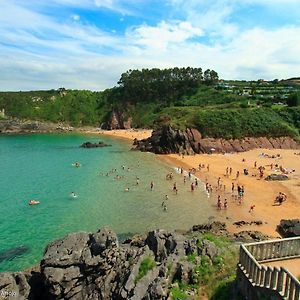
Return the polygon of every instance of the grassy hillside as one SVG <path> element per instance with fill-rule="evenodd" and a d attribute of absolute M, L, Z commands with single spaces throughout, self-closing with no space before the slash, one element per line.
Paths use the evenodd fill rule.
<path fill-rule="evenodd" d="M 130 70 L 122 75 L 116 87 L 100 92 L 95 92 L 84 90 L 66 90 L 62 88 L 57 90 L 22 92 L 0 92 L 0 109 L 4 108 L 8 116 L 26 119 L 41 120 L 69 123 L 74 126 L 87 125 L 98 126 L 103 122 L 108 120 L 113 109 L 123 112 L 123 116 L 132 117 L 134 127 L 146 127 L 151 128 L 167 123 L 179 128 L 196 127 L 207 137 L 240 138 L 246 136 L 281 136 L 285 135 L 298 137 L 300 128 L 300 87 L 290 80 L 282 81 L 277 80 L 266 82 L 262 80 L 256 81 L 229 81 L 219 80 L 216 72 L 212 70 L 207 70 L 203 73 L 201 68 L 175 68 L 162 70 L 156 69 Z"/>

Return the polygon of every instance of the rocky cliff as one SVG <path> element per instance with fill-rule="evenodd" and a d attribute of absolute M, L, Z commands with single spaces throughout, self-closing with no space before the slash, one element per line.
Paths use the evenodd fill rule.
<path fill-rule="evenodd" d="M 109 118 L 107 122 L 102 123 L 100 127 L 105 130 L 125 129 L 130 129 L 132 124 L 132 118 L 130 117 L 126 117 L 124 112 L 121 112 L 117 110 L 113 110 L 111 113 Z"/>
<path fill-rule="evenodd" d="M 38 269 L 25 272 L 0 273 L 0 295 L 4 295 L 6 299 L 50 299 L 71 299 L 75 300 L 90 299 L 149 299 L 170 299 L 172 287 L 178 288 L 178 282 L 185 284 L 192 288 L 187 292 L 191 295 L 197 292 L 197 287 L 200 283 L 195 270 L 203 261 L 211 266 L 216 258 L 224 255 L 224 250 L 216 243 L 205 238 L 201 238 L 199 234 L 207 231 L 224 236 L 229 236 L 224 224 L 216 222 L 211 224 L 193 226 L 192 230 L 183 234 L 161 230 L 155 230 L 143 235 L 136 236 L 120 244 L 115 233 L 105 227 L 94 233 L 81 232 L 69 235 L 62 239 L 49 243 Z M 254 232 L 250 238 L 263 239 L 267 237 Z M 236 245 L 232 244 L 233 248 L 238 249 Z M 244 234 L 242 238 L 249 237 Z M 226 245 L 226 250 L 230 246 Z"/>
<path fill-rule="evenodd" d="M 4 120 L 0 120 L 0 133 L 7 134 L 12 133 L 32 133 L 39 132 L 43 133 L 54 132 L 62 132 L 73 131 L 74 129 L 73 127 L 61 124 L 51 123 L 50 122 L 46 123 L 47 122 L 33 121 L 27 120 L 25 121 L 17 119 L 8 119 Z"/>
<path fill-rule="evenodd" d="M 224 140 L 226 139 L 203 138 L 200 132 L 196 129 L 187 129 L 184 131 L 174 129 L 169 126 L 164 126 L 157 130 L 153 131 L 152 136 L 147 139 L 139 141 L 135 141 L 135 149 L 152 152 L 159 154 L 180 153 L 184 154 L 205 153 L 219 153 L 242 152 L 257 148 L 278 149 L 300 149 L 300 144 L 291 138 L 287 137 L 270 138 L 264 137 L 252 138 L 254 137 L 247 137 L 240 140 L 236 139 Z"/>

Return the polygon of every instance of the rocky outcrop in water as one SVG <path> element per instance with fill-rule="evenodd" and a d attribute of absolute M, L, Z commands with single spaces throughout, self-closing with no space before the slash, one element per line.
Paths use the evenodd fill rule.
<path fill-rule="evenodd" d="M 46 300 L 59 299 L 94 299 L 108 300 L 113 299 L 144 299 L 150 300 L 169 299 L 171 288 L 176 287 L 178 282 L 185 284 L 195 285 L 199 284 L 195 275 L 195 267 L 203 258 L 209 265 L 220 254 L 220 250 L 216 244 L 210 240 L 199 238 L 196 233 L 201 232 L 214 232 L 218 235 L 231 237 L 227 231 L 224 223 L 216 222 L 214 223 L 194 226 L 192 230 L 185 233 L 171 232 L 163 230 L 157 230 L 151 231 L 144 235 L 135 236 L 120 244 L 115 233 L 105 227 L 94 233 L 81 232 L 68 235 L 64 238 L 50 243 L 47 247 L 39 269 L 25 272 L 5 273 L 0 273 L 0 295 L 6 295 L 6 299 L 42 299 Z M 266 238 L 256 234 L 254 238 Z"/>
<path fill-rule="evenodd" d="M 294 219 L 290 220 L 282 219 L 277 227 L 277 231 L 279 232 L 281 236 L 285 238 L 292 237 L 300 236 L 300 219 Z"/>
<path fill-rule="evenodd" d="M 103 142 L 100 141 L 97 143 L 86 142 L 79 146 L 82 148 L 97 148 L 108 147 L 112 145 L 106 144 Z"/>
<path fill-rule="evenodd" d="M 270 138 L 262 137 L 255 138 L 251 137 L 247 137 L 240 140 L 236 139 L 224 140 L 226 139 L 203 138 L 200 132 L 196 129 L 187 129 L 184 131 L 174 129 L 168 125 L 160 128 L 160 129 L 153 131 L 152 136 L 143 140 L 135 142 L 135 149 L 142 151 L 146 151 L 160 154 L 179 153 L 183 154 L 206 153 L 219 153 L 242 152 L 257 148 L 278 149 L 300 149 L 300 144 L 291 138 L 287 137 Z"/>

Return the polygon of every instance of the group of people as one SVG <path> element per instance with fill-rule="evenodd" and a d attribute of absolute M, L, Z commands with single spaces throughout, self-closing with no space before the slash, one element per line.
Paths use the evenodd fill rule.
<path fill-rule="evenodd" d="M 279 192 L 279 193 L 276 197 L 274 203 L 280 205 L 285 201 L 287 200 L 287 195 L 285 193 L 281 192 Z"/>

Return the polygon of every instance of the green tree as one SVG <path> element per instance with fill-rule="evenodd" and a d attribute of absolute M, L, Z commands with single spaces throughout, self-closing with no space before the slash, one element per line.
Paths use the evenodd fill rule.
<path fill-rule="evenodd" d="M 300 105 L 300 99 L 299 94 L 295 93 L 291 93 L 293 94 L 290 94 L 287 100 L 287 105 L 290 107 L 292 107 Z"/>

